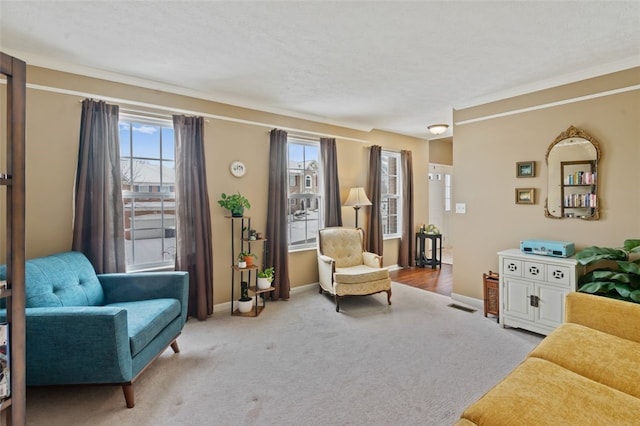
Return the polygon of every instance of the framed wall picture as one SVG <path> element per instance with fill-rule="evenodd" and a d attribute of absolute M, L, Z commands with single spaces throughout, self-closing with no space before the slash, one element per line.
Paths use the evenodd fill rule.
<path fill-rule="evenodd" d="M 528 161 L 526 162 L 517 162 L 517 176 L 518 178 L 527 177 L 535 177 L 535 161 Z"/>
<path fill-rule="evenodd" d="M 535 204 L 535 188 L 516 188 L 515 196 L 515 200 L 516 204 Z"/>

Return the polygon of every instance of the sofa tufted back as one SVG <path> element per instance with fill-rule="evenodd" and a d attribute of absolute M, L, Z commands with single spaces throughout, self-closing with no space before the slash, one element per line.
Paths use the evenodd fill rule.
<path fill-rule="evenodd" d="M 104 296 L 102 287 L 89 260 L 81 252 L 66 252 L 28 260 L 25 265 L 26 297 L 26 307 L 87 306 L 98 306 L 103 304 Z"/>
<path fill-rule="evenodd" d="M 351 267 L 363 264 L 363 231 L 360 229 L 344 227 L 332 227 L 319 230 L 319 250 L 321 254 L 331 257 L 335 260 L 335 267 L 340 268 Z"/>

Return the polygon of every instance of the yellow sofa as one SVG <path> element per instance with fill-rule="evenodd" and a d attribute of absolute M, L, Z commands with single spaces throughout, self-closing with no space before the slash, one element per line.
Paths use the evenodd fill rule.
<path fill-rule="evenodd" d="M 633 303 L 582 293 L 573 292 L 566 297 L 566 322 L 545 338 L 516 369 L 463 412 L 456 426 L 469 425 L 640 425 L 640 304 Z"/>

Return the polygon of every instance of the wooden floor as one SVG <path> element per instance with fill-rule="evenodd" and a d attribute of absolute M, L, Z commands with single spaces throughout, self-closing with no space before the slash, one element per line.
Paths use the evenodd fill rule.
<path fill-rule="evenodd" d="M 451 295 L 453 284 L 452 269 L 452 265 L 448 264 L 442 264 L 440 268 L 433 269 L 429 267 L 424 268 L 414 267 L 390 271 L 390 277 L 392 281 L 412 286 L 434 292 L 447 296 Z"/>

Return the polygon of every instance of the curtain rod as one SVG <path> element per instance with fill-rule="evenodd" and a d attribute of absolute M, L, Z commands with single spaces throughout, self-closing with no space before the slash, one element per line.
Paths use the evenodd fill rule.
<path fill-rule="evenodd" d="M 370 143 L 370 141 L 338 135 L 328 134 L 310 131 L 289 127 L 285 127 L 274 124 L 256 121 L 242 119 L 226 116 L 176 108 L 168 106 L 117 98 L 90 93 L 35 84 L 31 83 L 27 83 L 27 88 L 68 95 L 93 98 L 109 102 L 126 104 L 133 106 L 149 108 L 188 115 L 194 115 L 214 119 L 269 128 L 276 128 L 284 130 L 288 132 L 293 132 L 317 136 L 333 138 L 363 143 Z"/>
<path fill-rule="evenodd" d="M 403 151 L 400 149 L 396 149 L 386 148 L 381 146 L 381 150 L 384 151 L 397 153 L 401 153 Z M 368 150 L 373 146 L 376 146 L 374 145 L 370 145 L 363 147 Z M 406 150 L 409 151 L 411 150 Z"/>

